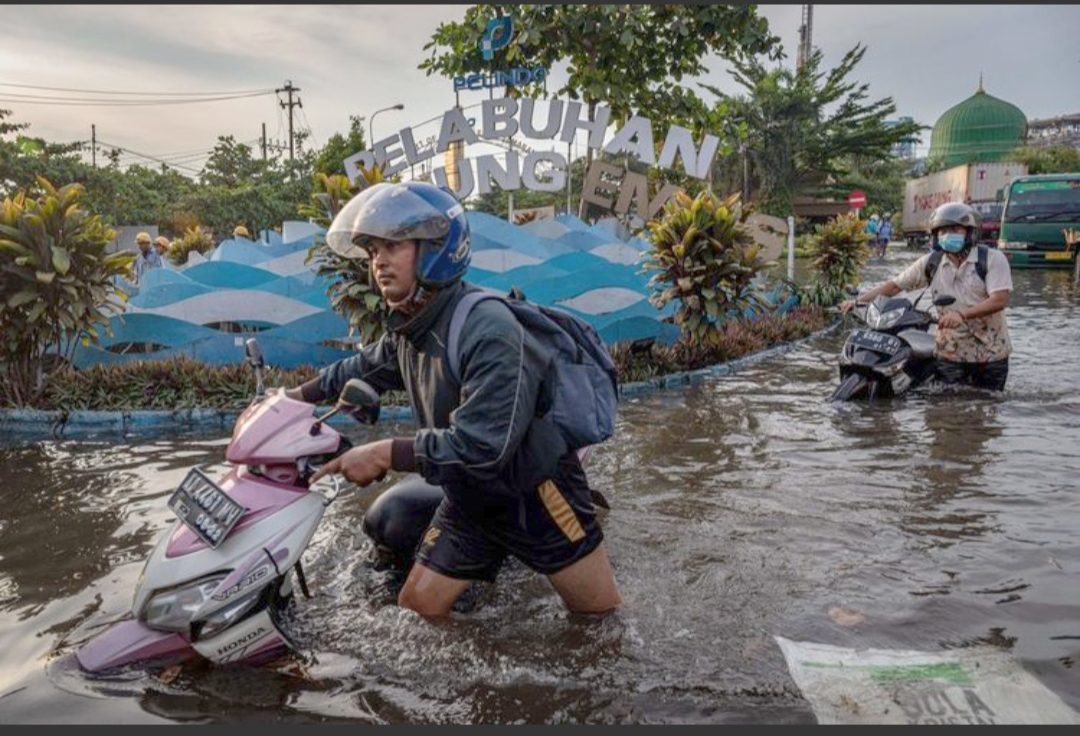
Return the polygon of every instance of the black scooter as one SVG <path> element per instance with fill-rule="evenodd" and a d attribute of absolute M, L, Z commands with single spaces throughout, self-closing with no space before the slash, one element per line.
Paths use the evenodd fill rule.
<path fill-rule="evenodd" d="M 852 313 L 866 326 L 850 331 L 839 357 L 840 383 L 828 401 L 843 401 L 897 397 L 926 382 L 935 375 L 934 338 L 928 328 L 937 321 L 934 315 L 915 307 L 920 299 L 878 296 L 869 304 L 856 306 Z M 951 296 L 941 296 L 933 302 L 936 307 L 952 304 L 956 299 Z"/>

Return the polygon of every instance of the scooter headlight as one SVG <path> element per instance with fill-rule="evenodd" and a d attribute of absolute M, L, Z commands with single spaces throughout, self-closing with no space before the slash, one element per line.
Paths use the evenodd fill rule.
<path fill-rule="evenodd" d="M 190 630 L 191 617 L 210 597 L 227 575 L 223 573 L 218 575 L 207 577 L 185 586 L 158 592 L 149 599 L 144 607 L 140 617 L 148 626 L 154 629 L 186 633 Z"/>
<path fill-rule="evenodd" d="M 193 622 L 197 629 L 199 639 L 209 638 L 232 625 L 257 604 L 263 591 L 256 590 L 224 608 L 215 611 L 203 619 Z"/>
<path fill-rule="evenodd" d="M 867 308 L 866 319 L 867 323 L 871 328 L 879 330 L 886 330 L 892 327 L 898 322 L 905 311 L 903 308 L 891 310 L 881 313 L 876 305 L 872 304 Z"/>

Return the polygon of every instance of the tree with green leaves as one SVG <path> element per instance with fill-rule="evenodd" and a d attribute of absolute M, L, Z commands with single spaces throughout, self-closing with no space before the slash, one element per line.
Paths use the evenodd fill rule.
<path fill-rule="evenodd" d="M 424 48 L 431 55 L 418 66 L 428 74 L 439 73 L 449 78 L 475 72 L 486 72 L 517 66 L 553 68 L 565 63 L 568 79 L 558 90 L 549 90 L 546 82 L 507 89 L 507 95 L 564 96 L 584 102 L 591 122 L 601 104 L 611 110 L 610 123 L 621 126 L 634 114 L 646 116 L 656 124 L 699 119 L 704 107 L 700 99 L 682 81 L 708 72 L 704 59 L 711 54 L 730 61 L 759 53 L 779 57 L 779 38 L 770 33 L 767 21 L 757 13 L 756 5 L 525 5 L 470 5 L 462 21 L 440 25 Z M 479 51 L 479 43 L 491 18 L 505 15 L 512 17 L 514 31 L 508 45 L 486 62 Z M 592 161 L 592 149 L 587 149 L 586 166 Z"/>
<path fill-rule="evenodd" d="M 1007 160 L 1026 164 L 1030 174 L 1070 173 L 1080 171 L 1080 149 L 1066 144 L 1046 147 L 1025 146 L 1017 149 L 1008 156 Z"/>
<path fill-rule="evenodd" d="M 720 174 L 717 178 L 740 181 L 745 178 L 760 210 L 780 216 L 791 215 L 794 196 L 843 197 L 851 190 L 856 161 L 880 161 L 892 158 L 892 149 L 899 143 L 909 141 L 926 127 L 909 120 L 890 126 L 884 125 L 897 111 L 891 96 L 868 102 L 869 84 L 846 80 L 867 50 L 857 43 L 831 71 L 821 72 L 822 51 L 813 51 L 802 67 L 794 71 L 785 67 L 767 68 L 760 59 L 734 60 L 731 75 L 748 93 L 740 96 L 727 95 L 709 84 L 700 85 L 718 98 L 723 114 L 716 116 L 716 123 L 739 153 L 729 164 L 746 166 L 745 172 Z"/>
<path fill-rule="evenodd" d="M 38 192 L 38 176 L 44 177 L 50 181 L 85 182 L 90 169 L 80 160 L 79 153 L 83 147 L 83 143 L 57 144 L 23 134 L 30 124 L 8 122 L 4 120 L 12 115 L 11 111 L 0 109 L 0 196 L 9 196 L 21 191 Z"/>
<path fill-rule="evenodd" d="M 475 72 L 491 72 L 505 66 L 543 66 L 550 69 L 563 62 L 567 63 L 568 81 L 552 94 L 585 101 L 591 114 L 601 102 L 612 110 L 612 123 L 624 123 L 632 114 L 644 113 L 662 120 L 686 108 L 688 90 L 680 85 L 684 77 L 691 78 L 708 72 L 703 59 L 711 54 L 728 59 L 769 52 L 775 56 L 779 38 L 770 34 L 768 24 L 753 5 L 495 5 L 470 5 L 462 22 L 441 24 L 423 50 L 431 50 L 431 55 L 418 68 L 449 77 Z M 505 49 L 486 62 L 479 52 L 479 43 L 491 18 L 504 15 L 512 17 L 515 33 Z M 546 85 L 520 90 L 524 93 L 547 92 Z"/>
<path fill-rule="evenodd" d="M 347 135 L 336 133 L 330 136 L 327 142 L 314 158 L 313 171 L 316 177 L 320 174 L 331 175 L 346 175 L 344 160 L 348 157 L 367 148 L 363 127 L 363 116 L 349 115 L 350 127 Z"/>
<path fill-rule="evenodd" d="M 232 135 L 219 137 L 218 141 L 203 167 L 199 177 L 201 183 L 208 186 L 233 187 L 248 185 L 261 179 L 270 168 L 270 162 L 255 158 L 251 146 L 237 142 Z"/>

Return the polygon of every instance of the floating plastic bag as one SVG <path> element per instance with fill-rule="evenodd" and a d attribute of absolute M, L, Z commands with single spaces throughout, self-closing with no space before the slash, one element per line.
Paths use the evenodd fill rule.
<path fill-rule="evenodd" d="M 1080 715 L 1003 650 L 985 646 L 930 652 L 904 650 L 850 649 L 815 643 L 796 642 L 775 636 L 795 681 L 811 706 L 820 724 L 1080 724 Z"/>

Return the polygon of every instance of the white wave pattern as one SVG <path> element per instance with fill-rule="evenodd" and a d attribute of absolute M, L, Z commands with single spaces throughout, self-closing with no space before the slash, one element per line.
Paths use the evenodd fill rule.
<path fill-rule="evenodd" d="M 647 297 L 639 292 L 620 287 L 596 288 L 570 299 L 557 301 L 557 306 L 570 308 L 589 315 L 598 315 L 612 313 L 633 305 Z"/>
<path fill-rule="evenodd" d="M 319 313 L 326 310 L 299 301 L 264 291 L 229 289 L 206 293 L 156 308 L 142 309 L 128 305 L 128 313 L 145 313 L 165 316 L 199 325 L 221 322 L 262 322 L 281 325 Z"/>

